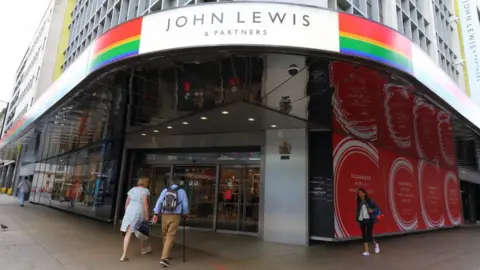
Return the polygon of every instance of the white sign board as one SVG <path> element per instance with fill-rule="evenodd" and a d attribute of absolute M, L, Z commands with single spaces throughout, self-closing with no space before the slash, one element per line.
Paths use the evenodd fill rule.
<path fill-rule="evenodd" d="M 311 7 L 283 4 L 261 3 L 234 3 L 199 5 L 169 10 L 146 16 L 143 20 L 140 53 L 169 50 L 183 48 L 227 46 L 253 46 L 258 45 L 276 47 L 291 47 L 339 52 L 338 22 L 338 13 Z"/>
<path fill-rule="evenodd" d="M 466 63 L 468 75 L 468 81 L 472 99 L 473 99 L 477 106 L 480 106 L 480 24 L 477 9 L 477 0 L 459 0 L 457 1 L 461 26 Z"/>

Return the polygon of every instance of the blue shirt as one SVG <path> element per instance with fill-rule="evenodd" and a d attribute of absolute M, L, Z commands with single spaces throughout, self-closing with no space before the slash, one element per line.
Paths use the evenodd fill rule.
<path fill-rule="evenodd" d="M 188 201 L 187 195 L 183 188 L 179 188 L 177 191 L 178 200 L 178 204 L 176 210 L 172 212 L 164 212 L 161 208 L 167 192 L 167 191 L 166 187 L 161 193 L 161 194 L 157 201 L 155 206 L 154 211 L 155 214 L 159 214 L 161 210 L 162 210 L 162 214 L 163 213 L 170 214 L 189 214 Z M 173 184 L 170 188 L 173 189 L 178 188 L 178 185 Z"/>

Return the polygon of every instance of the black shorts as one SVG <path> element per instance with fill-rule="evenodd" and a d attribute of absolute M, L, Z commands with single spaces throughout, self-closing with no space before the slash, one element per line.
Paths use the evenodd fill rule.
<path fill-rule="evenodd" d="M 373 233 L 373 228 L 374 224 L 370 221 L 360 221 L 360 227 L 362 234 L 362 238 L 365 243 L 368 242 L 374 242 Z"/>

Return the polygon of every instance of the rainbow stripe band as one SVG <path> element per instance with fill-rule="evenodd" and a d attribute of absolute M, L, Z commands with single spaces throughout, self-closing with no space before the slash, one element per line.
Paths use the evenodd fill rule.
<path fill-rule="evenodd" d="M 368 59 L 388 65 L 412 74 L 412 63 L 411 42 L 406 38 L 400 34 L 386 27 L 352 15 L 346 14 L 339 14 L 339 34 L 340 52 Z"/>
<path fill-rule="evenodd" d="M 142 18 L 138 18 L 121 25 L 121 27 L 114 28 L 105 34 L 96 41 L 93 49 L 89 66 L 88 71 L 91 72 L 110 63 L 138 54 L 140 46 L 142 23 Z"/>
<path fill-rule="evenodd" d="M 132 38 L 127 39 L 122 42 L 118 42 L 107 48 L 101 52 L 92 60 L 91 64 L 91 70 L 95 70 L 105 65 L 127 57 L 138 54 L 140 45 L 140 37 L 139 35 Z"/>

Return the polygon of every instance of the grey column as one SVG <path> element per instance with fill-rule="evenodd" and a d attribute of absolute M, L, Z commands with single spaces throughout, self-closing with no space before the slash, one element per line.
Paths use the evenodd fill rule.
<path fill-rule="evenodd" d="M 11 187 L 14 174 L 15 168 L 15 163 L 14 165 L 13 163 L 8 166 L 8 170 L 7 173 L 4 187 L 8 188 L 7 189 Z"/>
<path fill-rule="evenodd" d="M 5 183 L 6 176 L 8 171 L 8 165 L 6 166 L 2 166 L 2 169 L 0 181 L 0 188 L 3 188 Z"/>

